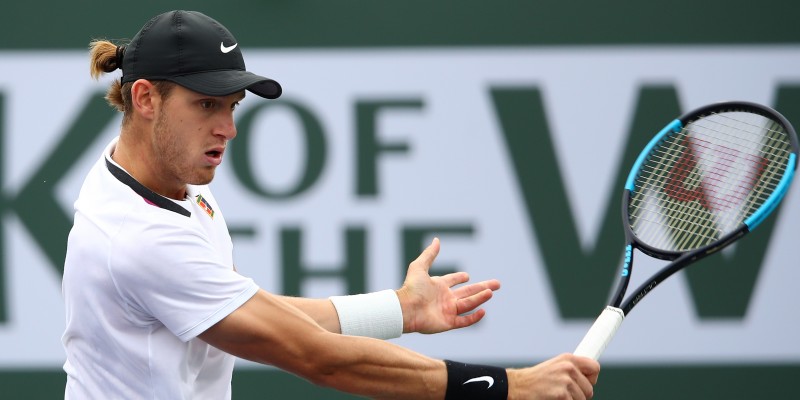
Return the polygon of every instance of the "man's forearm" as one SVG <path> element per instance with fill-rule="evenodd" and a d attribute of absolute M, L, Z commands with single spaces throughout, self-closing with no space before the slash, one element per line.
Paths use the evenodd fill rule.
<path fill-rule="evenodd" d="M 300 310 L 302 312 L 307 315 L 323 328 L 328 331 L 334 333 L 341 333 L 341 329 L 337 312 L 333 305 L 329 299 L 314 299 L 285 296 L 277 296 L 277 297 Z"/>

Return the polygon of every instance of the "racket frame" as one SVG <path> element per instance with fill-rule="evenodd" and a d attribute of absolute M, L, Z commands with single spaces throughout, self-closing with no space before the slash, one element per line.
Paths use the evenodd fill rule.
<path fill-rule="evenodd" d="M 622 205 L 622 217 L 626 242 L 624 262 L 620 271 L 618 284 L 608 304 L 586 334 L 574 353 L 597 360 L 610 342 L 624 319 L 641 300 L 665 279 L 692 263 L 721 250 L 756 228 L 778 205 L 786 193 L 797 168 L 798 140 L 795 130 L 785 117 L 773 109 L 756 103 L 740 101 L 732 101 L 710 104 L 696 109 L 672 121 L 657 134 L 651 140 L 639 155 L 627 178 L 623 192 Z M 775 189 L 764 203 L 738 227 L 715 242 L 699 248 L 687 251 L 670 251 L 656 248 L 641 241 L 637 238 L 631 226 L 628 207 L 634 190 L 634 182 L 652 149 L 668 136 L 681 132 L 684 126 L 705 115 L 727 111 L 742 111 L 754 113 L 779 122 L 785 130 L 791 145 L 791 151 L 785 171 Z M 672 262 L 651 276 L 625 297 L 632 273 L 633 258 L 635 248 L 651 257 Z"/>
<path fill-rule="evenodd" d="M 623 192 L 622 215 L 626 241 L 626 254 L 617 288 L 608 305 L 620 308 L 626 316 L 636 304 L 665 279 L 686 266 L 721 250 L 756 228 L 777 206 L 787 191 L 797 167 L 797 159 L 798 145 L 796 133 L 788 120 L 775 110 L 757 103 L 737 101 L 710 104 L 696 109 L 672 121 L 657 134 L 640 153 L 627 178 Z M 793 150 L 789 157 L 786 169 L 779 183 L 764 204 L 740 226 L 713 243 L 699 248 L 687 251 L 671 251 L 659 249 L 640 241 L 632 230 L 628 209 L 634 189 L 634 181 L 639 174 L 642 165 L 654 147 L 671 135 L 681 132 L 684 127 L 700 117 L 724 111 L 741 111 L 750 112 L 777 121 L 785 129 Z M 655 273 L 624 299 L 632 272 L 634 248 L 651 257 L 672 262 Z"/>

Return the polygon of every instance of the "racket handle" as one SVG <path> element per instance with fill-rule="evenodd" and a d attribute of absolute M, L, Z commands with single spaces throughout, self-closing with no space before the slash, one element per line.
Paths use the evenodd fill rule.
<path fill-rule="evenodd" d="M 611 306 L 607 306 L 596 320 L 574 352 L 575 355 L 587 357 L 598 360 L 613 337 L 621 324 L 625 316 L 623 310 Z"/>

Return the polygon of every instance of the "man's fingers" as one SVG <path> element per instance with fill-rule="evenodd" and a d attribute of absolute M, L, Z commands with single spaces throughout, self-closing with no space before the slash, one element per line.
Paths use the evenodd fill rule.
<path fill-rule="evenodd" d="M 488 289 L 494 291 L 499 290 L 501 286 L 500 281 L 493 279 L 459 287 L 453 290 L 453 294 L 458 298 L 462 298 L 467 297 L 484 290 Z M 466 282 L 466 280 L 462 281 L 455 284 Z M 466 278 L 468 281 L 468 276 L 465 272 Z M 455 285 L 456 284 L 449 285 L 451 287 Z"/>
<path fill-rule="evenodd" d="M 488 289 L 484 289 L 473 295 L 468 297 L 457 300 L 457 313 L 462 314 L 473 310 L 481 305 L 487 301 L 492 298 L 493 292 Z"/>
<path fill-rule="evenodd" d="M 473 313 L 465 315 L 461 315 L 457 317 L 454 322 L 454 329 L 458 329 L 462 328 L 467 327 L 476 323 L 482 319 L 485 315 L 485 310 L 479 309 Z"/>
<path fill-rule="evenodd" d="M 427 247 L 423 251 L 413 263 L 411 263 L 421 267 L 427 272 L 438 254 L 440 249 L 440 242 L 438 238 L 434 238 L 429 246 Z"/>
<path fill-rule="evenodd" d="M 590 381 L 592 385 L 596 384 L 598 380 L 600 369 L 600 364 L 596 361 L 592 359 L 584 357 L 577 357 L 575 362 L 581 373 Z"/>
<path fill-rule="evenodd" d="M 593 397 L 594 385 L 596 383 L 600 368 L 599 362 L 588 358 L 565 353 L 558 358 L 563 371 L 567 373 L 571 382 L 567 384 L 566 389 L 574 399 L 590 399 Z"/>
<path fill-rule="evenodd" d="M 592 398 L 593 394 L 593 384 L 584 374 L 579 374 L 575 379 L 580 389 L 581 395 L 588 399 Z"/>
<path fill-rule="evenodd" d="M 469 281 L 469 275 L 465 272 L 454 272 L 442 276 L 438 278 L 448 287 L 452 287 Z M 475 293 L 469 293 L 461 295 L 458 294 L 459 289 L 457 289 L 452 292 L 458 297 L 464 297 Z"/>

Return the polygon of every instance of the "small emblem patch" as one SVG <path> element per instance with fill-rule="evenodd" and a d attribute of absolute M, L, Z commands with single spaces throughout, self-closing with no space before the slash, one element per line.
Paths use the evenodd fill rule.
<path fill-rule="evenodd" d="M 196 201 L 199 206 L 213 219 L 214 215 L 214 211 L 213 209 L 207 201 L 202 195 L 198 194 L 197 196 L 196 194 Z"/>

